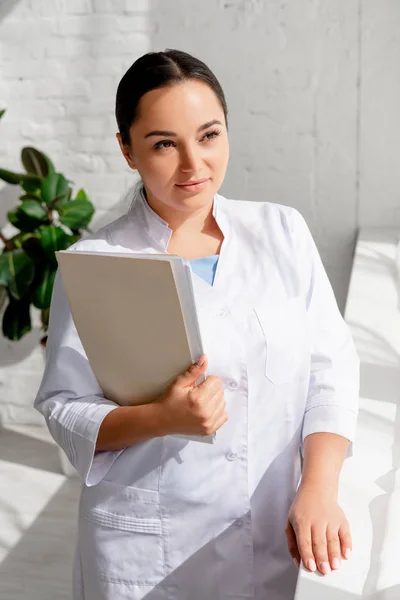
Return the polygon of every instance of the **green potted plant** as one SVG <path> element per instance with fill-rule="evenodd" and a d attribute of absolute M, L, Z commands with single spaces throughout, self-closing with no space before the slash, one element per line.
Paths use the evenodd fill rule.
<path fill-rule="evenodd" d="M 31 328 L 31 305 L 40 310 L 43 335 L 41 343 L 46 345 L 49 310 L 54 280 L 57 268 L 55 251 L 64 250 L 77 241 L 88 227 L 94 213 L 94 207 L 83 188 L 73 195 L 72 182 L 66 179 L 63 174 L 56 172 L 54 165 L 45 154 L 31 147 L 24 147 L 21 153 L 21 162 L 26 172 L 16 173 L 0 168 L 0 179 L 10 184 L 21 187 L 20 203 L 7 214 L 9 222 L 15 227 L 16 233 L 8 240 L 0 230 L 0 238 L 4 245 L 0 258 L 0 283 L 8 300 L 2 322 L 2 329 L 4 336 L 13 341 L 20 340 Z M 0 110 L 0 119 L 4 112 Z"/>

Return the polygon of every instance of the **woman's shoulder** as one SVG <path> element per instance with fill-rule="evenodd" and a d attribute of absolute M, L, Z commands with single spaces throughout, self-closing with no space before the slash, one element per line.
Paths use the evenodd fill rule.
<path fill-rule="evenodd" d="M 276 202 L 256 199 L 229 199 L 221 196 L 222 202 L 232 216 L 237 218 L 241 221 L 258 222 L 263 222 L 268 227 L 277 227 L 282 228 L 290 232 L 294 231 L 297 222 L 303 219 L 301 213 L 294 207 Z"/>
<path fill-rule="evenodd" d="M 88 233 L 68 248 L 68 250 L 75 251 L 108 251 L 111 246 L 115 246 L 113 239 L 116 233 L 124 230 L 126 226 L 129 226 L 129 214 L 124 214 L 110 222 L 96 229 L 94 232 Z"/>

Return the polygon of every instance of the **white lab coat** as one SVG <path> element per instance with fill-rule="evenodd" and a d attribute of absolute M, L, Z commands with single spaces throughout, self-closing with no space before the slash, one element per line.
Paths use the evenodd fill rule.
<path fill-rule="evenodd" d="M 298 574 L 287 549 L 284 528 L 301 473 L 300 449 L 306 436 L 315 432 L 333 432 L 353 440 L 357 418 L 359 361 L 350 333 L 338 309 L 328 278 L 306 223 L 296 209 L 271 203 L 229 200 L 217 193 L 214 198 L 213 213 L 224 237 L 213 287 L 193 273 L 193 282 L 203 342 L 210 363 L 207 373 L 221 377 L 224 385 L 228 417 L 212 446 L 170 435 L 139 443 L 120 451 L 95 452 L 96 437 L 103 418 L 117 406 L 105 398 L 93 374 L 72 321 L 61 280 L 57 276 L 51 309 L 46 368 L 34 406 L 45 416 L 50 431 L 84 481 L 79 507 L 79 533 L 75 569 L 74 600 L 244 600 L 292 600 Z M 171 234 L 167 224 L 152 210 L 139 189 L 130 212 L 74 246 L 78 250 L 165 253 Z"/>

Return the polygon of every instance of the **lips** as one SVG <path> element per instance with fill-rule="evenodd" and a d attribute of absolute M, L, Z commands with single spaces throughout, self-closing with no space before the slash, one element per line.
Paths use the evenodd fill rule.
<path fill-rule="evenodd" d="M 175 185 L 182 186 L 188 186 L 195 185 L 203 183 L 207 181 L 207 178 L 203 179 L 202 179 L 195 181 L 190 181 L 178 184 Z"/>

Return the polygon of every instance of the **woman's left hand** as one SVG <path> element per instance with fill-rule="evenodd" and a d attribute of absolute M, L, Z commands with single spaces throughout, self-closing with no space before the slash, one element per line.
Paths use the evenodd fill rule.
<path fill-rule="evenodd" d="M 352 542 L 349 524 L 334 495 L 316 484 L 302 483 L 291 506 L 285 531 L 287 538 L 289 551 L 297 567 L 299 567 L 300 561 L 311 571 L 319 570 L 322 574 L 326 574 L 333 570 L 340 568 L 342 558 L 349 558 L 352 550 Z"/>

